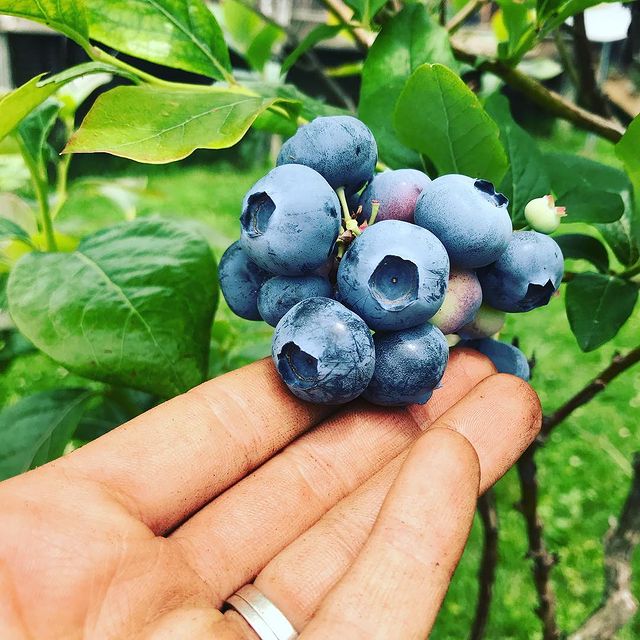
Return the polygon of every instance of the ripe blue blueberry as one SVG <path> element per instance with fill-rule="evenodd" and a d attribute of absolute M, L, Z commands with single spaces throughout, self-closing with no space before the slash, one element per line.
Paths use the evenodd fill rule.
<path fill-rule="evenodd" d="M 455 174 L 442 176 L 432 181 L 423 191 L 416 202 L 415 223 L 429 230 L 439 238 L 448 251 L 452 266 L 469 269 L 484 266 L 497 260 L 506 248 L 511 238 L 512 224 L 507 210 L 508 200 L 504 195 L 496 192 L 493 185 L 488 181 Z"/>
<path fill-rule="evenodd" d="M 430 322 L 439 328 L 445 335 L 457 333 L 458 329 L 472 321 L 481 306 L 482 300 L 482 290 L 475 272 L 466 270 L 451 270 L 446 294 L 442 305 L 436 314 L 431 318 Z"/>
<path fill-rule="evenodd" d="M 428 231 L 402 221 L 389 220 L 377 223 L 365 229 L 348 248 L 340 263 L 337 274 L 337 282 L 340 300 L 364 319 L 372 330 L 397 330 L 422 324 L 435 314 L 444 300 L 449 272 L 449 261 L 446 251 L 438 239 Z"/>
<path fill-rule="evenodd" d="M 526 312 L 547 304 L 553 293 L 559 288 L 563 274 L 563 256 L 560 248 L 551 237 L 534 231 L 520 231 L 514 232 L 506 250 L 496 262 L 478 271 L 478 275 L 483 291 L 484 301 L 494 308 L 508 312 Z"/>
<path fill-rule="evenodd" d="M 374 339 L 376 358 L 374 374 L 363 395 L 368 401 L 385 406 L 402 406 L 415 403 L 424 404 L 431 396 L 443 376 L 448 360 L 449 349 L 446 339 L 440 330 L 429 322 L 403 331 L 384 332 L 375 332 Z"/>
<path fill-rule="evenodd" d="M 325 404 L 340 404 L 348 402 L 359 396 L 371 380 L 375 364 L 375 356 L 373 342 L 369 329 L 359 317 L 339 303 L 329 298 L 318 297 L 307 299 L 297 304 L 285 314 L 276 327 L 272 343 L 272 358 L 281 378 L 295 396 L 307 401 Z"/>
<path fill-rule="evenodd" d="M 506 316 L 505 312 L 497 310 L 487 305 L 482 304 L 471 321 L 458 329 L 456 332 L 462 339 L 478 339 L 493 336 L 501 330 L 505 323 Z"/>
<path fill-rule="evenodd" d="M 332 297 L 333 288 L 327 278 L 317 275 L 309 275 L 307 276 L 277 276 L 269 279 L 262 286 L 258 295 L 258 309 L 263 320 L 269 324 L 275 327 L 282 317 L 297 303 L 308 298 L 317 297 Z"/>
<path fill-rule="evenodd" d="M 420 171 L 413 169 L 388 170 L 376 175 L 361 195 L 359 203 L 362 207 L 362 212 L 360 217 L 364 220 L 369 220 L 372 212 L 372 200 L 380 203 L 376 221 L 391 220 L 400 220 L 413 223 L 415 207 L 418 196 L 431 181 L 427 175 Z"/>
<path fill-rule="evenodd" d="M 347 194 L 354 193 L 364 186 L 373 175 L 377 161 L 377 146 L 371 131 L 359 120 L 350 116 L 317 117 L 311 122 L 299 128 L 295 135 L 284 143 L 277 160 L 277 166 L 295 163 L 308 166 L 320 173 L 334 189 L 344 187 Z"/>
<path fill-rule="evenodd" d="M 495 365 L 498 372 L 510 374 L 517 376 L 526 381 L 530 379 L 530 368 L 526 356 L 516 346 L 490 338 L 475 340 L 462 340 L 457 346 L 472 348 L 486 355 Z"/>
<path fill-rule="evenodd" d="M 272 273 L 286 275 L 298 275 L 312 272 L 325 264 L 334 251 L 340 225 L 341 210 L 338 197 L 323 177 L 309 167 L 291 164 L 273 169 L 253 186 L 244 198 L 241 217 L 241 245 L 253 262 Z"/>
<path fill-rule="evenodd" d="M 228 305 L 235 314 L 243 318 L 251 320 L 261 320 L 257 304 L 259 288 L 271 275 L 252 262 L 237 241 L 227 248 L 220 261 L 218 273 L 221 290 Z"/>

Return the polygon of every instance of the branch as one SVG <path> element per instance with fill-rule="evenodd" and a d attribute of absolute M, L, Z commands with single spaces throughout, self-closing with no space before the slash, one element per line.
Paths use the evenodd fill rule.
<path fill-rule="evenodd" d="M 636 453 L 633 462 L 634 472 L 633 479 L 618 522 L 605 536 L 604 545 L 604 562 L 605 584 L 603 597 L 600 605 L 577 631 L 569 636 L 569 640 L 607 640 L 614 637 L 617 631 L 623 627 L 635 614 L 638 609 L 638 602 L 633 596 L 631 583 L 632 573 L 632 558 L 635 547 L 640 543 L 640 453 Z"/>
<path fill-rule="evenodd" d="M 591 45 L 587 37 L 585 24 L 584 13 L 579 11 L 574 17 L 573 29 L 574 57 L 576 61 L 578 78 L 578 101 L 594 112 L 604 116 L 610 115 L 607 103 L 597 83 Z"/>
<path fill-rule="evenodd" d="M 640 361 L 640 345 L 622 357 L 618 353 L 613 357 L 611 363 L 603 370 L 588 384 L 549 416 L 544 418 L 539 441 L 544 442 L 554 428 L 580 407 L 587 403 L 600 392 L 604 390 L 611 381 Z"/>
<path fill-rule="evenodd" d="M 594 133 L 615 143 L 623 136 L 625 129 L 618 123 L 591 112 L 578 106 L 568 99 L 555 92 L 548 89 L 536 80 L 498 60 L 484 59 L 452 43 L 452 48 L 455 56 L 458 60 L 469 63 L 481 71 L 487 71 L 499 77 L 512 87 L 520 92 L 551 114 L 568 121 L 580 128 Z"/>
<path fill-rule="evenodd" d="M 460 61 L 468 63 L 480 70 L 489 72 L 499 77 L 512 87 L 519 91 L 550 113 L 575 125 L 580 128 L 594 133 L 613 142 L 617 142 L 624 133 L 624 128 L 618 123 L 583 109 L 554 91 L 549 90 L 536 80 L 498 60 L 485 59 L 451 42 L 454 55 Z M 351 24 L 351 10 L 340 0 L 321 0 L 323 5 L 345 26 L 349 28 L 359 47 L 366 51 L 375 40 L 376 34 Z M 451 21 L 455 30 L 459 25 L 459 21 L 455 15 Z M 469 12 L 465 19 L 473 12 Z"/>
<path fill-rule="evenodd" d="M 478 574 L 479 590 L 475 616 L 470 634 L 470 640 L 480 640 L 484 635 L 489 616 L 493 594 L 493 586 L 495 582 L 496 569 L 498 561 L 498 517 L 494 490 L 490 489 L 484 494 L 478 498 L 478 512 L 484 529 L 484 539 L 482 557 Z"/>
<path fill-rule="evenodd" d="M 365 51 L 369 49 L 375 40 L 376 34 L 354 25 L 351 21 L 352 11 L 340 0 L 320 0 L 326 9 L 343 25 L 349 29 L 359 47 Z"/>
<path fill-rule="evenodd" d="M 539 603 L 536 613 L 542 622 L 544 640 L 559 640 L 560 634 L 556 619 L 556 607 L 555 596 L 550 576 L 552 568 L 557 562 L 557 558 L 547 550 L 543 536 L 543 526 L 537 512 L 538 494 L 537 469 L 534 456 L 538 446 L 535 441 L 525 452 L 518 462 L 517 467 L 522 492 L 521 508 L 526 524 L 528 540 L 528 555 L 533 561 L 533 575 Z"/>

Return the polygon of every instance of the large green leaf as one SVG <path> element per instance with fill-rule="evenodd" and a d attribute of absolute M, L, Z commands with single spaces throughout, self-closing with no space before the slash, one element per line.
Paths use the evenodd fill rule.
<path fill-rule="evenodd" d="M 623 194 L 630 192 L 631 185 L 622 171 L 586 158 L 571 154 L 559 153 L 546 154 L 547 170 L 551 180 L 551 185 L 560 206 L 566 207 L 568 216 L 567 222 L 607 223 L 617 220 L 622 216 L 625 208 Z"/>
<path fill-rule="evenodd" d="M 0 413 L 0 481 L 45 463 L 60 456 L 75 431 L 88 403 L 93 396 L 93 392 L 83 389 L 58 389 L 38 393 L 24 398 Z"/>
<path fill-rule="evenodd" d="M 627 129 L 625 133 L 616 145 L 615 150 L 617 156 L 623 163 L 630 179 L 632 183 L 635 195 L 635 204 L 636 210 L 640 210 L 640 116 L 636 116 Z"/>
<path fill-rule="evenodd" d="M 560 248 L 565 259 L 580 259 L 589 261 L 592 264 L 602 273 L 606 273 L 609 268 L 609 259 L 607 251 L 604 245 L 596 238 L 583 234 L 566 234 L 555 236 L 555 239 Z"/>
<path fill-rule="evenodd" d="M 638 290 L 635 285 L 614 276 L 592 273 L 581 273 L 567 284 L 566 299 L 566 310 L 570 326 L 582 351 L 591 351 L 612 339 L 630 316 L 637 300 Z"/>
<path fill-rule="evenodd" d="M 216 79 L 229 79 L 231 70 L 228 51 L 220 28 L 211 11 L 202 0 L 85 0 L 90 26 L 90 37 L 124 53 L 167 66 L 197 73 Z"/>
<path fill-rule="evenodd" d="M 116 73 L 130 77 L 129 75 L 108 64 L 93 62 L 78 65 L 58 74 L 45 78 L 45 73 L 35 77 L 20 87 L 2 97 L 0 101 L 0 112 L 3 116 L 0 120 L 0 141 L 12 131 L 26 116 L 68 82 L 88 74 L 101 73 Z"/>
<path fill-rule="evenodd" d="M 390 166 L 396 168 L 411 166 L 421 167 L 419 155 L 405 146 L 400 142 L 393 126 L 393 116 L 396 103 L 409 76 L 423 63 L 440 63 L 456 69 L 456 63 L 451 50 L 447 31 L 436 22 L 423 4 L 410 4 L 389 22 L 385 24 L 373 44 L 364 63 L 358 112 L 360 117 L 374 132 L 382 160 Z"/>
<path fill-rule="evenodd" d="M 22 257 L 12 270 L 7 287 L 10 312 L 17 326 L 37 347 L 69 369 L 87 377 L 166 396 L 178 394 L 201 382 L 205 377 L 211 323 L 217 300 L 216 267 L 209 246 L 203 238 L 184 227 L 170 221 L 140 219 L 103 230 L 84 239 L 73 253 L 33 253 Z"/>
<path fill-rule="evenodd" d="M 257 117 L 281 99 L 250 96 L 231 91 L 214 91 L 200 92 L 163 90 L 148 86 L 118 87 L 100 96 L 66 147 L 65 152 L 84 153 L 105 152 L 147 163 L 167 163 L 184 158 L 198 148 L 218 149 L 232 146 L 240 140 Z"/>
<path fill-rule="evenodd" d="M 508 157 L 508 168 L 499 188 L 509 199 L 511 215 L 516 227 L 524 226 L 526 222 L 524 215 L 524 208 L 529 201 L 542 196 L 550 192 L 550 182 L 547 174 L 544 160 L 533 138 L 512 119 L 508 100 L 502 95 L 497 93 L 492 95 L 485 105 L 487 111 L 497 123 L 500 129 L 500 136 Z"/>
<path fill-rule="evenodd" d="M 401 141 L 425 155 L 431 160 L 440 174 L 459 173 L 480 178 L 485 178 L 499 185 L 507 168 L 507 158 L 499 137 L 499 128 L 483 108 L 477 97 L 453 71 L 439 64 L 419 66 L 409 79 L 398 100 L 395 115 L 395 126 Z"/>
<path fill-rule="evenodd" d="M 84 3 L 77 0 L 0 0 L 0 14 L 6 14 L 40 22 L 66 35 L 80 43 L 87 42 L 88 36 L 86 15 Z"/>

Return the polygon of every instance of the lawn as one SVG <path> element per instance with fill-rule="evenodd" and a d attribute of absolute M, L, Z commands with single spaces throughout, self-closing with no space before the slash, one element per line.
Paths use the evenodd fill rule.
<path fill-rule="evenodd" d="M 541 498 L 540 512 L 544 521 L 548 547 L 559 555 L 560 562 L 554 572 L 560 626 L 570 632 L 598 602 L 602 586 L 602 538 L 625 497 L 631 473 L 630 461 L 638 440 L 637 408 L 640 404 L 640 366 L 617 380 L 593 402 L 579 411 L 557 429 L 547 446 L 538 454 Z M 146 185 L 141 182 L 137 213 L 192 221 L 208 238 L 217 256 L 238 236 L 237 218 L 243 193 L 265 170 L 260 167 L 238 169 L 230 164 L 202 165 L 191 164 L 160 167 L 129 166 L 121 176 L 136 177 L 148 176 Z M 640 330 L 640 318 L 631 319 L 612 343 L 590 354 L 582 354 L 570 332 L 561 299 L 554 299 L 549 306 L 522 316 L 510 316 L 503 336 L 508 340 L 517 335 L 524 351 L 537 357 L 534 384 L 547 412 L 554 409 L 605 366 L 615 352 L 635 346 Z M 521 514 L 513 507 L 520 497 L 516 474 L 512 471 L 496 485 L 500 523 L 500 562 L 487 637 L 498 640 L 542 637 L 534 610 L 536 604 Z M 216 375 L 269 353 L 270 328 L 260 323 L 251 323 L 234 318 L 223 303 L 219 310 L 212 337 L 211 375 Z M 477 587 L 476 575 L 481 545 L 481 531 L 478 521 L 432 637 L 438 639 L 465 637 L 473 614 Z M 38 390 L 83 382 L 41 354 L 33 354 L 19 359 L 0 376 L 0 404 L 5 405 Z M 96 203 L 79 187 L 57 222 L 59 230 L 79 235 L 124 218 L 122 212 L 106 197 Z M 640 621 L 636 620 L 617 636 L 624 640 L 640 637 Z M 610 156 L 606 143 L 599 142 L 595 149 L 600 159 Z M 562 146 L 573 147 L 574 141 L 569 134 Z M 636 592 L 640 595 L 640 581 L 636 579 Z"/>

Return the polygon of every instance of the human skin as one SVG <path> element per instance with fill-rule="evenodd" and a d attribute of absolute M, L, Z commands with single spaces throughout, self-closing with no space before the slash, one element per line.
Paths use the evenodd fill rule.
<path fill-rule="evenodd" d="M 251 580 L 289 618 L 305 640 L 332 637 L 403 640 L 427 637 L 469 533 L 478 492 L 486 491 L 516 460 L 539 431 L 541 414 L 537 396 L 524 380 L 495 373 L 489 360 L 474 351 L 453 350 L 442 384 L 427 405 L 388 410 L 357 402 L 341 410 L 303 403 L 288 393 L 268 359 L 212 380 L 150 411 L 63 458 L 0 484 L 0 621 L 3 639 L 134 639 L 256 640 L 256 636 L 236 613 L 218 611 L 224 599 Z"/>

